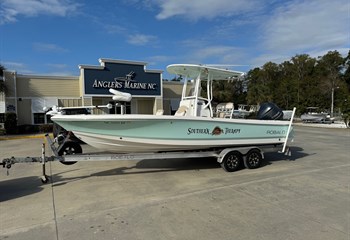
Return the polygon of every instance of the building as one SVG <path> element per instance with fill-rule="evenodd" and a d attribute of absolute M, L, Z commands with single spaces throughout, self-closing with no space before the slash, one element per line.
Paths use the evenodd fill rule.
<path fill-rule="evenodd" d="M 43 109 L 55 105 L 61 107 L 90 106 L 104 105 L 111 103 L 114 107 L 111 109 L 103 108 L 94 110 L 92 114 L 113 114 L 121 110 L 112 99 L 112 95 L 108 90 L 112 88 L 122 92 L 126 92 L 131 94 L 132 98 L 131 102 L 124 103 L 126 111 L 126 113 L 137 114 L 155 114 L 160 111 L 168 115 L 172 114 L 178 107 L 181 96 L 183 83 L 172 81 L 162 81 L 162 70 L 148 70 L 146 67 L 147 63 L 131 61 L 99 58 L 100 65 L 79 65 L 80 72 L 80 76 L 51 76 L 29 75 L 18 74 L 16 71 L 4 71 L 4 81 L 6 88 L 6 94 L 0 94 L 0 123 L 4 121 L 4 116 L 6 112 L 13 112 L 17 114 L 18 121 L 18 125 L 22 125 L 43 124 L 48 123 L 48 119 Z"/>

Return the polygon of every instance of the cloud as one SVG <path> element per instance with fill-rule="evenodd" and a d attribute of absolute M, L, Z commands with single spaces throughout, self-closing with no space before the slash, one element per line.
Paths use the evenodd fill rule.
<path fill-rule="evenodd" d="M 133 35 L 129 35 L 127 41 L 129 44 L 142 46 L 157 41 L 157 37 L 156 36 L 141 34 L 135 34 Z"/>
<path fill-rule="evenodd" d="M 45 65 L 51 68 L 58 69 L 64 69 L 70 67 L 66 64 L 60 64 L 52 63 L 48 63 Z"/>
<path fill-rule="evenodd" d="M 270 51 L 297 52 L 305 52 L 326 49 L 335 49 L 341 46 L 349 45 L 350 21 L 350 16 L 349 12 L 350 4 L 349 0 L 339 0 L 335 1 L 323 0 L 311 0 L 307 1 L 292 1 L 278 8 L 264 26 L 263 46 Z"/>
<path fill-rule="evenodd" d="M 27 64 L 21 62 L 5 61 L 3 62 L 0 63 L 0 64 L 6 68 L 6 70 L 11 71 L 15 71 L 26 74 L 30 74 L 34 72 L 33 71 L 29 70 Z"/>
<path fill-rule="evenodd" d="M 126 28 L 119 25 L 108 24 L 102 23 L 104 24 L 101 24 L 106 31 L 107 33 L 112 34 L 122 34 L 126 32 L 127 30 Z"/>
<path fill-rule="evenodd" d="M 34 17 L 40 15 L 53 15 L 62 17 L 66 16 L 70 13 L 75 11 L 79 5 L 74 3 L 70 0 L 47 0 L 43 1 L 37 0 L 1 0 L 2 2 L 0 9 L 0 24 L 3 24 L 17 21 L 18 16 L 22 15 L 28 17 Z"/>
<path fill-rule="evenodd" d="M 172 56 L 158 55 L 154 56 L 152 56 L 148 58 L 147 58 L 150 65 L 155 64 L 161 62 L 166 62 L 171 61 L 176 57 Z"/>
<path fill-rule="evenodd" d="M 59 46 L 55 44 L 49 43 L 42 43 L 36 42 L 38 43 L 33 43 L 33 46 L 34 50 L 42 52 L 50 52 L 61 53 L 68 52 L 68 50 Z"/>
<path fill-rule="evenodd" d="M 219 45 L 206 45 L 208 46 L 204 46 L 194 49 L 191 50 L 193 51 L 189 51 L 189 55 L 187 55 L 187 61 L 189 61 L 193 63 L 210 64 L 241 64 L 244 53 L 243 55 L 242 49 L 233 46 Z"/>
<path fill-rule="evenodd" d="M 77 72 L 77 68 L 74 67 L 64 63 L 63 64 L 57 63 L 46 63 L 44 67 L 46 66 L 46 73 L 44 73 L 44 75 L 53 76 L 76 76 L 78 71 Z"/>
<path fill-rule="evenodd" d="M 149 66 L 160 65 L 167 64 L 171 63 L 176 62 L 178 57 L 176 56 L 156 55 L 155 56 L 151 56 L 146 58 L 147 62 Z M 153 69 L 153 67 L 149 67 L 149 69 Z"/>
<path fill-rule="evenodd" d="M 177 16 L 183 17 L 187 19 L 193 20 L 206 19 L 212 19 L 216 17 L 225 17 L 243 14 L 248 12 L 255 11 L 263 7 L 263 1 L 255 0 L 190 0 L 192 1 L 184 0 L 160 0 L 156 1 L 161 9 L 160 13 L 156 15 L 156 19 L 162 20 L 170 18 Z"/>
<path fill-rule="evenodd" d="M 273 54 L 275 53 L 269 53 L 265 54 L 262 54 L 252 59 L 250 63 L 252 67 L 252 68 L 259 67 L 263 66 L 265 63 L 272 61 L 270 62 L 278 63 L 282 63 L 282 62 L 290 60 L 292 56 L 291 56 L 287 54 L 284 55 L 279 53 Z"/>

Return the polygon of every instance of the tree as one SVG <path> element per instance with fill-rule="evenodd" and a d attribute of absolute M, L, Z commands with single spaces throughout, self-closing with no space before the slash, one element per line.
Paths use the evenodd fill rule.
<path fill-rule="evenodd" d="M 305 108 L 311 106 L 320 107 L 320 111 L 329 110 L 333 105 L 343 112 L 350 112 L 350 53 L 344 58 L 336 51 L 331 51 L 317 59 L 313 58 L 306 54 L 300 54 L 293 57 L 288 61 L 279 64 L 268 62 L 260 68 L 255 68 L 249 71 L 246 78 L 248 80 L 247 97 L 248 104 L 260 104 L 267 101 L 272 101 L 283 109 L 289 109 L 296 107 L 299 114 L 303 112 Z M 334 97 L 334 103 L 331 105 L 331 101 Z"/>
<path fill-rule="evenodd" d="M 273 101 L 276 94 L 275 87 L 279 79 L 278 77 L 280 73 L 278 65 L 269 61 L 268 63 L 264 64 L 262 68 L 256 68 L 248 72 L 247 76 L 248 84 L 248 88 L 247 99 L 249 104 L 254 104 L 258 105 L 261 103 L 269 101 Z"/>
<path fill-rule="evenodd" d="M 344 60 L 338 51 L 330 51 L 325 55 L 318 59 L 317 65 L 319 76 L 320 83 L 323 90 L 322 92 L 324 96 L 324 101 L 327 103 L 331 102 L 330 106 L 331 112 L 331 116 L 333 116 L 333 108 L 335 103 L 334 100 L 334 91 L 338 89 L 344 90 L 343 88 L 347 86 L 342 77 L 342 73 L 344 68 Z"/>
<path fill-rule="evenodd" d="M 296 55 L 296 56 L 292 57 L 291 62 L 293 66 L 293 70 L 292 74 L 293 80 L 293 84 L 296 89 L 296 99 L 295 106 L 300 109 L 301 108 L 305 108 L 305 102 L 307 105 L 307 96 L 315 96 L 315 90 L 317 89 L 315 81 L 313 81 L 314 77 L 313 75 L 316 59 L 312 58 L 306 54 Z"/>
<path fill-rule="evenodd" d="M 257 104 L 257 105 L 262 101 L 263 93 L 264 92 L 262 89 L 263 85 L 260 83 L 260 79 L 261 69 L 259 68 L 254 68 L 247 73 L 246 78 L 248 82 L 248 89 L 247 98 L 248 104 Z"/>
<path fill-rule="evenodd" d="M 350 128 L 350 49 L 347 55 L 344 60 L 344 63 L 343 68 L 344 66 L 343 82 L 345 84 L 345 88 L 341 88 L 344 90 L 344 94 L 341 92 L 336 95 L 337 98 L 340 98 L 340 103 L 341 101 L 340 107 L 343 114 L 343 119 L 347 127 Z M 343 96 L 340 95 L 342 94 Z"/>
<path fill-rule="evenodd" d="M 175 76 L 175 77 L 171 79 L 171 81 L 175 81 L 179 82 L 183 80 L 183 78 L 180 74 L 179 76 Z"/>
<path fill-rule="evenodd" d="M 348 53 L 349 54 L 345 57 L 344 61 L 344 65 L 345 71 L 343 76 L 344 78 L 344 80 L 347 86 L 349 91 L 350 91 L 350 49 Z"/>
<path fill-rule="evenodd" d="M 294 75 L 294 70 L 293 65 L 290 61 L 286 61 L 281 64 L 280 65 L 280 79 L 279 83 L 275 86 L 275 91 L 279 94 L 275 94 L 274 102 L 279 106 L 284 109 L 289 109 L 294 106 L 295 99 L 294 99 L 296 94 L 295 93 L 297 88 L 294 83 L 295 82 L 293 77 Z"/>

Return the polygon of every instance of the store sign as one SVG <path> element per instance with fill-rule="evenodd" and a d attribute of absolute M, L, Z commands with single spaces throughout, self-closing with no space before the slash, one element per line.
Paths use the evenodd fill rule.
<path fill-rule="evenodd" d="M 85 94 L 98 95 L 110 95 L 109 88 L 124 92 L 129 93 L 135 96 L 161 96 L 161 74 L 156 72 L 146 72 L 143 65 L 136 65 L 121 63 L 105 63 L 105 69 L 84 68 L 84 86 Z"/>
<path fill-rule="evenodd" d="M 150 90 L 154 90 L 158 87 L 156 83 L 137 82 L 134 80 L 135 74 L 136 73 L 132 71 L 124 77 L 118 77 L 114 78 L 114 81 L 105 81 L 96 79 L 93 83 L 93 88 L 101 88 L 126 89 L 137 89 Z"/>

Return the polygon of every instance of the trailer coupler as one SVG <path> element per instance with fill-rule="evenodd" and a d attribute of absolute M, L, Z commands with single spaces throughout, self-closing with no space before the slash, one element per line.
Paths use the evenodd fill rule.
<path fill-rule="evenodd" d="M 3 168 L 5 168 L 10 169 L 15 162 L 15 161 L 14 157 L 10 158 L 3 159 L 1 163 L 0 164 L 1 166 L 2 164 Z"/>
<path fill-rule="evenodd" d="M 42 153 L 41 157 L 18 157 L 14 157 L 3 159 L 0 163 L 3 167 L 7 169 L 7 175 L 9 175 L 9 169 L 16 163 L 42 163 L 42 174 L 41 180 L 43 183 L 47 183 L 49 178 L 48 177 L 46 174 L 46 162 L 55 160 L 55 157 L 53 156 L 49 157 L 45 156 L 45 143 L 43 143 L 42 146 Z"/>

